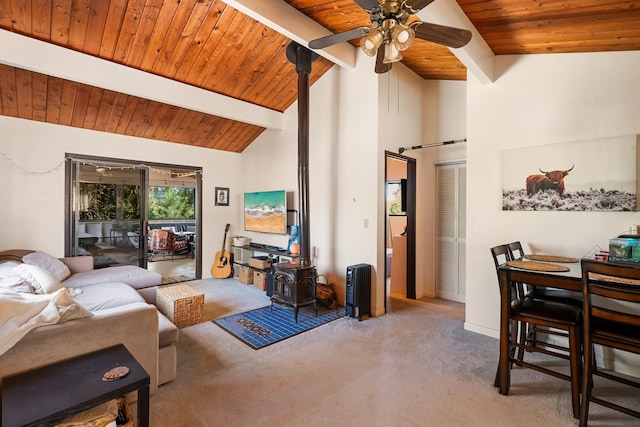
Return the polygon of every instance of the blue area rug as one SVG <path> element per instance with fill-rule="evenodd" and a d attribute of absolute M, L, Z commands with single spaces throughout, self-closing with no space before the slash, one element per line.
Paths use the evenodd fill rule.
<path fill-rule="evenodd" d="M 318 314 L 317 318 L 312 305 L 299 308 L 297 324 L 295 322 L 293 308 L 274 305 L 261 308 L 215 320 L 213 322 L 240 340 L 254 349 L 259 349 L 299 334 L 346 315 L 344 307 L 338 307 L 338 309 L 329 309 L 318 304 Z"/>

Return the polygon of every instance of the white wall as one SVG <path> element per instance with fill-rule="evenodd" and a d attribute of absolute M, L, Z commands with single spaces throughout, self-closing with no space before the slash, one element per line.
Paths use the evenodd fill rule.
<path fill-rule="evenodd" d="M 423 80 L 400 63 L 395 63 L 392 70 L 379 77 L 378 89 L 380 94 L 378 118 L 380 154 L 379 160 L 380 164 L 378 179 L 379 183 L 378 192 L 381 196 L 378 207 L 379 221 L 381 227 L 378 237 L 378 249 L 384 248 L 384 229 L 386 217 L 386 202 L 384 198 L 385 172 L 384 150 L 399 154 L 399 148 L 422 144 L 421 125 L 423 118 L 423 99 L 421 95 Z M 416 297 L 422 297 L 422 287 L 426 280 L 423 260 L 424 256 L 424 250 L 420 237 L 424 235 L 424 223 L 425 211 L 418 208 L 416 214 Z M 416 163 L 417 172 L 416 193 L 416 207 L 424 205 L 423 198 L 424 193 L 423 181 L 420 180 L 422 165 L 419 159 Z M 382 272 L 384 263 L 386 259 L 386 251 L 378 250 L 378 261 L 381 273 L 378 278 L 377 288 L 379 293 L 379 298 L 383 298 L 385 284 Z M 414 159 L 418 153 L 407 151 L 403 154 Z"/>
<path fill-rule="evenodd" d="M 580 257 L 590 252 L 594 246 L 608 247 L 608 240 L 640 221 L 640 214 L 631 212 L 612 213 L 586 212 L 502 212 L 501 207 L 500 174 L 500 152 L 507 149 L 640 133 L 640 82 L 637 71 L 640 67 L 640 52 L 611 52 L 613 53 L 561 54 L 497 57 L 495 64 L 498 78 L 494 84 L 484 85 L 469 75 L 467 91 L 467 177 L 468 181 L 467 210 L 467 285 L 466 328 L 497 337 L 499 328 L 499 293 L 489 247 L 520 239 L 526 251 Z M 603 166 L 615 167 L 602 158 Z"/>
<path fill-rule="evenodd" d="M 64 255 L 64 214 L 65 210 L 64 165 L 65 153 L 82 154 L 140 161 L 184 165 L 203 168 L 203 277 L 209 277 L 210 266 L 216 251 L 220 249 L 224 231 L 224 224 L 231 223 L 233 227 L 238 227 L 237 195 L 242 194 L 241 177 L 242 166 L 239 154 L 86 130 L 0 116 L 0 183 L 0 198 L 4 206 L 0 210 L 0 222 L 3 226 L 0 250 L 11 249 L 39 249 L 60 257 Z M 232 190 L 230 207 L 214 207 L 214 190 L 215 186 L 228 187 Z"/>

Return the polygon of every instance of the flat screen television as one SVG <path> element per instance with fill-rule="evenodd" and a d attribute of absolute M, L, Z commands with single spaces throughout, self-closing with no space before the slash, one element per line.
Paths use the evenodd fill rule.
<path fill-rule="evenodd" d="M 286 190 L 276 190 L 278 191 L 254 192 L 248 192 L 244 193 L 244 223 L 246 231 L 280 234 L 287 234 L 287 221 Z"/>

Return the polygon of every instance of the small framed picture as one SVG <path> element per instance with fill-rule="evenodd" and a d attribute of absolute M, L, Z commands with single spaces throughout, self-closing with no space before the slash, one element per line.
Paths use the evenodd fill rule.
<path fill-rule="evenodd" d="M 215 187 L 215 205 L 218 206 L 229 206 L 229 188 L 217 187 Z"/>

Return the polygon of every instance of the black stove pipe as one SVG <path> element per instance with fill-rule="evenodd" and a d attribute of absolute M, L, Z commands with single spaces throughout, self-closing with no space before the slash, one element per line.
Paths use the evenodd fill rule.
<path fill-rule="evenodd" d="M 298 203 L 300 251 L 299 260 L 301 265 L 306 266 L 311 265 L 309 206 L 309 88 L 309 75 L 311 71 L 311 63 L 319 56 L 313 52 L 295 42 L 291 42 L 287 48 L 286 54 L 289 61 L 296 65 L 296 71 L 298 75 Z"/>

